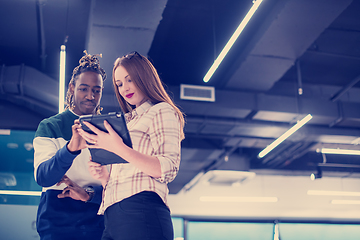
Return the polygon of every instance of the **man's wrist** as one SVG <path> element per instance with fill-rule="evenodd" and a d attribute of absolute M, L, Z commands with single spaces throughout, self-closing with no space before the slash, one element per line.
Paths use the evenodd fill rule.
<path fill-rule="evenodd" d="M 85 192 L 89 195 L 89 199 L 86 201 L 84 202 L 90 202 L 93 198 L 95 194 L 95 193 L 94 189 L 90 186 L 84 188 Z"/>
<path fill-rule="evenodd" d="M 77 155 L 81 153 L 81 150 L 75 150 L 71 148 L 72 147 L 68 145 L 70 145 L 70 140 L 66 145 L 68 151 L 72 154 Z"/>

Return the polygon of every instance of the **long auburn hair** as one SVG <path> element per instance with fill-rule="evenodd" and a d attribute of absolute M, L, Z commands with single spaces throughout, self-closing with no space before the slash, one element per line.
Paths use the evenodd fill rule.
<path fill-rule="evenodd" d="M 122 57 L 120 57 L 115 60 L 112 74 L 113 84 L 116 96 L 121 108 L 124 113 L 131 112 L 133 108 L 121 95 L 116 84 L 115 79 L 115 70 L 120 66 L 124 67 L 128 73 L 132 82 L 134 82 L 137 88 L 154 104 L 161 102 L 165 102 L 171 105 L 177 113 L 180 120 L 181 126 L 181 139 L 184 139 L 184 132 L 183 130 L 185 122 L 183 113 L 174 103 L 166 91 L 155 68 L 151 62 L 145 57 L 137 52 L 133 52 Z"/>

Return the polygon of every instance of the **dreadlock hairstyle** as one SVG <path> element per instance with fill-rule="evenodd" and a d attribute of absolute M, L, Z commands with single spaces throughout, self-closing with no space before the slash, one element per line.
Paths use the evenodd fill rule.
<path fill-rule="evenodd" d="M 88 54 L 86 50 L 84 50 L 85 55 L 79 60 L 79 64 L 78 66 L 74 68 L 71 79 L 69 83 L 75 86 L 76 85 L 76 81 L 81 73 L 87 72 L 89 71 L 97 73 L 101 75 L 103 81 L 105 81 L 106 77 L 106 73 L 105 73 L 104 69 L 101 68 L 98 56 L 102 58 L 102 54 L 93 55 L 89 54 Z M 74 96 L 72 92 L 71 93 L 70 88 L 67 90 L 66 101 L 66 108 L 64 109 L 72 108 L 74 104 Z M 99 115 L 103 107 L 97 106 L 95 110 L 95 113 Z"/>

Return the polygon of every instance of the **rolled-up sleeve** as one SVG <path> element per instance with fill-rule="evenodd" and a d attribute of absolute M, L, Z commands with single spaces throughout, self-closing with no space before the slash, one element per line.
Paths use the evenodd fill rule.
<path fill-rule="evenodd" d="M 177 114 L 172 107 L 161 108 L 154 117 L 149 131 L 151 143 L 155 152 L 152 155 L 158 158 L 161 166 L 161 177 L 155 179 L 158 181 L 164 183 L 168 183 L 172 181 L 176 176 L 179 170 L 180 161 L 181 157 L 180 138 L 180 121 Z"/>

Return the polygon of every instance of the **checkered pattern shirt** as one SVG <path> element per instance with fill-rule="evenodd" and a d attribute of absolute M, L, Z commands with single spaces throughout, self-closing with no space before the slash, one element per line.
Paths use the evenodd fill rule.
<path fill-rule="evenodd" d="M 103 214 L 108 207 L 126 198 L 143 191 L 152 191 L 158 194 L 166 205 L 167 201 L 168 190 L 167 183 L 171 182 L 176 176 L 179 170 L 181 149 L 180 146 L 181 139 L 180 132 L 180 121 L 176 112 L 172 106 L 167 103 L 163 102 L 154 105 L 148 101 L 125 115 L 129 131 L 134 149 L 142 153 L 157 157 L 161 166 L 161 177 L 157 179 L 146 174 L 130 163 L 116 164 L 112 164 L 110 168 L 110 177 L 108 182 L 104 189 L 103 199 L 98 214 Z"/>

